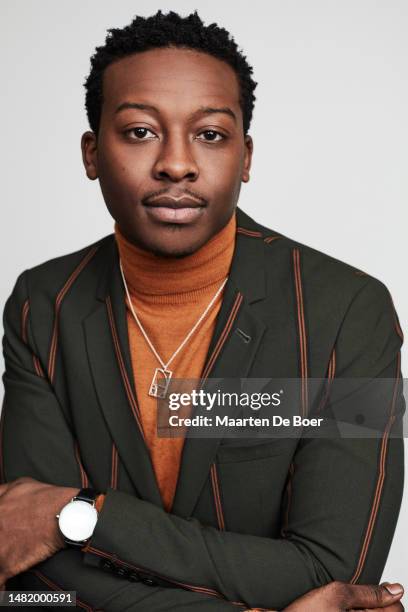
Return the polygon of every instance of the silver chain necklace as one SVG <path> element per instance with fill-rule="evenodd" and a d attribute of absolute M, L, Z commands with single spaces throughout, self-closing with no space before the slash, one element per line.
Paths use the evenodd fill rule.
<path fill-rule="evenodd" d="M 158 398 L 165 398 L 167 393 L 168 388 L 173 372 L 167 368 L 169 365 L 184 346 L 208 312 L 228 280 L 228 275 L 224 280 L 214 296 L 198 320 L 177 349 L 165 364 L 154 347 L 135 312 L 130 296 L 124 274 L 121 260 L 119 258 L 120 269 L 129 305 L 134 318 L 152 351 L 162 366 L 161 368 L 156 368 L 152 380 L 149 391 L 150 396 Z"/>

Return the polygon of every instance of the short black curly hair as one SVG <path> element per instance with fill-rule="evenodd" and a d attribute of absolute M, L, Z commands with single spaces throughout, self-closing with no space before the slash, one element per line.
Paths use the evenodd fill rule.
<path fill-rule="evenodd" d="M 85 105 L 89 124 L 94 133 L 98 135 L 103 98 L 103 72 L 112 62 L 135 53 L 162 47 L 176 47 L 193 49 L 206 53 L 224 61 L 232 67 L 237 75 L 240 89 L 240 104 L 243 115 L 243 125 L 244 135 L 249 131 L 255 100 L 254 90 L 258 84 L 252 79 L 252 68 L 228 31 L 215 23 L 205 26 L 196 11 L 185 17 L 173 11 L 163 14 L 160 9 L 156 14 L 146 18 L 137 15 L 127 27 L 109 29 L 104 45 L 96 48 L 95 53 L 91 58 L 91 70 L 84 84 L 86 91 Z"/>

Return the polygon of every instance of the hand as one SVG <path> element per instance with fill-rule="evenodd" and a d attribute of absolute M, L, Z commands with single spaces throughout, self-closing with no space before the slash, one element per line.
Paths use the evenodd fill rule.
<path fill-rule="evenodd" d="M 393 584 L 387 583 L 380 585 L 353 585 L 338 581 L 334 581 L 322 587 L 314 589 L 304 595 L 285 608 L 283 612 L 315 612 L 319 611 L 330 612 L 342 612 L 348 610 L 357 610 L 366 609 L 374 611 L 399 612 L 403 612 L 404 608 L 399 601 L 403 594 L 403 587 L 397 583 Z M 392 595 L 387 589 L 385 585 L 394 590 L 401 589 L 398 594 Z"/>
<path fill-rule="evenodd" d="M 53 555 L 65 545 L 63 539 L 60 534 L 55 516 L 69 500 L 78 493 L 78 488 L 59 487 L 39 482 L 31 478 L 23 477 L 12 482 L 0 485 L 0 590 L 4 590 L 5 582 L 10 578 L 22 572 Z"/>

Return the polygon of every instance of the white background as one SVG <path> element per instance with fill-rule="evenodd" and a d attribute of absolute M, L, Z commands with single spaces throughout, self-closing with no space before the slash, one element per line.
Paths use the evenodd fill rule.
<path fill-rule="evenodd" d="M 89 71 L 89 59 L 96 45 L 103 44 L 106 28 L 126 26 L 136 13 L 147 16 L 159 9 L 188 13 L 196 9 L 207 24 L 214 21 L 231 31 L 254 67 L 257 100 L 251 133 L 255 144 L 254 163 L 250 183 L 243 188 L 239 205 L 260 223 L 351 264 L 382 280 L 390 290 L 404 331 L 408 330 L 408 296 L 405 271 L 407 223 L 408 61 L 408 2 L 404 0 L 287 0 L 216 2 L 208 0 L 162 4 L 153 1 L 73 0 L 2 0 L 0 5 L 2 94 L 1 99 L 1 258 L 0 303 L 1 310 L 20 272 L 48 259 L 78 249 L 113 231 L 113 222 L 106 209 L 97 183 L 86 180 L 80 156 L 80 136 L 87 128 L 82 84 Z M 408 590 L 408 563 L 403 544 L 408 532 L 408 505 L 406 496 L 383 579 L 402 582 Z M 407 348 L 403 348 L 403 373 L 408 376 Z"/>

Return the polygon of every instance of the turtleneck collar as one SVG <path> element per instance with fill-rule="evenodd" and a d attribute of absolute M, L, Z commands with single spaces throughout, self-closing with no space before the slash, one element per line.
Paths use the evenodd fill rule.
<path fill-rule="evenodd" d="M 127 285 L 131 295 L 149 302 L 168 303 L 178 303 L 198 300 L 228 276 L 235 246 L 236 230 L 236 210 L 229 221 L 221 230 L 199 249 L 194 253 L 181 258 L 169 258 L 160 256 L 139 247 L 130 242 L 124 237 L 116 222 L 114 226 L 114 233 Z"/>

